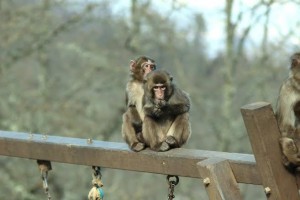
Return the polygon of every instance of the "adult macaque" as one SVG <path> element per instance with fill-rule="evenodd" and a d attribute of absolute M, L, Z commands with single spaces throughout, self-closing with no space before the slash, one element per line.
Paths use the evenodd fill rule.
<path fill-rule="evenodd" d="M 299 160 L 300 156 L 298 151 L 299 145 L 300 131 L 299 127 L 300 123 L 300 77 L 300 53 L 296 53 L 291 56 L 291 60 L 290 73 L 288 78 L 283 83 L 280 89 L 279 95 L 277 103 L 276 116 L 278 124 L 281 134 L 282 138 L 280 140 L 282 151 L 284 155 L 283 163 L 288 167 L 300 166 Z"/>
<path fill-rule="evenodd" d="M 190 100 L 188 94 L 176 87 L 176 86 L 172 81 L 173 79 L 168 72 L 161 70 L 155 70 L 147 75 L 145 78 L 144 89 L 145 92 L 143 100 L 143 107 L 145 115 L 143 125 L 142 137 L 145 143 L 151 149 L 157 151 L 166 151 L 172 148 L 180 147 L 185 144 L 190 136 L 191 132 L 189 118 Z"/>
<path fill-rule="evenodd" d="M 142 140 L 141 136 L 142 128 L 142 124 L 144 117 L 144 113 L 142 107 L 142 99 L 144 94 L 143 83 L 144 77 L 150 72 L 156 69 L 156 65 L 154 60 L 146 56 L 141 56 L 136 59 L 130 61 L 130 67 L 131 77 L 130 81 L 126 84 L 126 99 L 127 109 L 125 113 L 123 114 L 122 135 L 124 139 L 130 148 L 134 151 L 140 151 L 144 149 L 145 145 Z"/>

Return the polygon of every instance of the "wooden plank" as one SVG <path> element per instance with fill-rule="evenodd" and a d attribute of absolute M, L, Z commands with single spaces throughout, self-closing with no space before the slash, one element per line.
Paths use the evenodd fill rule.
<path fill-rule="evenodd" d="M 14 132 L 0 131 L 0 155 L 40 160 L 48 160 L 53 162 L 57 162 L 93 166 L 99 166 L 109 168 L 153 173 L 166 174 L 197 178 L 201 178 L 198 171 L 197 166 L 198 162 L 208 158 L 218 157 L 223 158 L 229 161 L 234 174 L 238 182 L 256 184 L 260 184 L 261 181 L 257 172 L 255 162 L 253 155 L 247 154 L 232 153 L 186 149 L 182 148 L 178 149 L 174 149 L 167 152 L 156 152 L 149 150 L 142 151 L 137 153 L 130 150 L 125 143 L 106 142 L 93 140 L 92 142 L 86 139 L 52 136 L 46 136 L 38 134 L 33 134 Z"/>
<path fill-rule="evenodd" d="M 205 177 L 203 181 L 210 200 L 241 200 L 242 198 L 238 185 L 231 168 L 229 162 L 223 158 L 211 158 L 197 163 L 199 172 L 201 175 L 201 177 Z"/>
<path fill-rule="evenodd" d="M 278 139 L 279 141 L 280 133 L 278 127 L 277 122 L 275 118 L 274 113 L 270 104 L 265 102 L 257 102 L 259 103 L 250 104 L 243 107 L 241 109 L 245 124 L 252 147 L 256 161 L 257 167 L 261 175 L 262 183 L 265 189 L 270 189 L 270 193 L 266 196 L 271 200 L 275 199 L 280 200 L 288 199 L 295 200 L 300 199 L 299 197 L 298 190 L 295 177 L 287 171 L 284 167 L 282 163 L 281 156 L 281 152 Z"/>

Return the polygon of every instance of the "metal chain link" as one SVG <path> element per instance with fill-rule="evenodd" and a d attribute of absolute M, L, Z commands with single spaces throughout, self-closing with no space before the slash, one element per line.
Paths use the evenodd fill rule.
<path fill-rule="evenodd" d="M 41 174 L 42 175 L 43 187 L 48 199 L 49 200 L 51 200 L 51 196 L 49 192 L 47 177 L 48 177 L 48 171 L 42 171 Z"/>
<path fill-rule="evenodd" d="M 52 169 L 51 163 L 50 161 L 42 160 L 37 160 L 38 165 L 41 173 L 42 183 L 43 181 L 43 187 L 45 192 L 47 196 L 47 199 L 50 200 L 51 200 L 51 196 L 49 192 L 48 183 L 48 171 Z"/>
<path fill-rule="evenodd" d="M 168 200 L 173 200 L 175 198 L 174 191 L 175 186 L 179 183 L 179 178 L 178 176 L 170 175 L 169 175 L 168 174 L 167 179 L 169 185 L 169 189 Z M 172 178 L 175 178 L 175 180 L 172 180 Z"/>

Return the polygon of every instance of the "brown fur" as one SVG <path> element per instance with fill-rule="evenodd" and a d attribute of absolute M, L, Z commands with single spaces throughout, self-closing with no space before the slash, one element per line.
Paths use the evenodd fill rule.
<path fill-rule="evenodd" d="M 291 64 L 289 77 L 284 81 L 280 89 L 278 100 L 277 99 L 276 117 L 281 134 L 280 143 L 284 157 L 282 162 L 288 167 L 291 165 L 299 166 L 300 164 L 298 156 L 299 140 L 300 136 L 299 134 L 300 106 L 300 53 L 295 53 L 291 58 Z"/>
<path fill-rule="evenodd" d="M 168 72 L 161 70 L 157 70 L 148 74 L 146 77 L 144 86 L 145 90 L 143 101 L 143 107 L 145 115 L 143 125 L 143 131 L 142 133 L 145 144 L 155 151 L 166 151 L 172 148 L 180 147 L 187 142 L 190 136 L 191 132 L 189 118 L 190 100 L 188 94 L 176 87 L 176 85 L 172 81 L 173 79 Z M 162 84 L 166 87 L 164 100 L 156 101 L 153 89 L 156 84 Z"/>
<path fill-rule="evenodd" d="M 122 116 L 123 123 L 122 124 L 122 136 L 130 148 L 135 151 L 139 151 L 145 148 L 145 146 L 140 136 L 141 136 L 143 119 L 144 119 L 144 113 L 142 107 L 142 100 L 144 93 L 143 85 L 144 73 L 145 73 L 142 66 L 145 62 L 151 63 L 155 65 L 155 61 L 151 58 L 144 56 L 143 56 L 131 61 L 130 66 L 131 76 L 131 80 L 127 83 L 126 88 L 126 102 L 127 108 L 126 112 Z"/>

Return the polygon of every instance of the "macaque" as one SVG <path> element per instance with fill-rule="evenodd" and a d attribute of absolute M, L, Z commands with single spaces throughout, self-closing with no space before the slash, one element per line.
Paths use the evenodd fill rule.
<path fill-rule="evenodd" d="M 142 130 L 142 125 L 144 117 L 144 113 L 142 107 L 142 101 L 144 93 L 143 84 L 144 77 L 150 72 L 156 69 L 156 65 L 154 60 L 145 56 L 141 56 L 136 59 L 130 61 L 130 67 L 131 77 L 130 81 L 126 84 L 126 103 L 127 109 L 123 116 L 122 132 L 122 136 L 130 148 L 134 151 L 140 151 L 144 149 L 145 145 L 141 138 Z"/>
<path fill-rule="evenodd" d="M 296 166 L 300 166 L 300 155 L 298 151 L 300 143 L 298 142 L 300 138 L 300 102 L 300 53 L 295 53 L 291 58 L 290 73 L 288 78 L 283 83 L 280 89 L 278 100 L 277 102 L 276 117 L 281 134 L 280 143 L 284 157 L 283 162 L 287 168 Z"/>
<path fill-rule="evenodd" d="M 161 70 L 156 70 L 149 73 L 145 78 L 144 89 L 143 108 L 145 116 L 144 118 L 142 135 L 146 146 L 155 151 L 166 151 L 172 148 L 177 148 L 186 143 L 190 136 L 191 132 L 189 118 L 190 100 L 188 94 L 178 88 L 172 81 L 173 79 L 168 72 Z"/>

